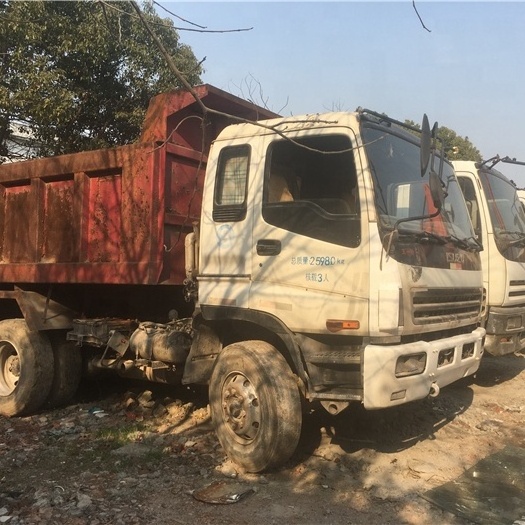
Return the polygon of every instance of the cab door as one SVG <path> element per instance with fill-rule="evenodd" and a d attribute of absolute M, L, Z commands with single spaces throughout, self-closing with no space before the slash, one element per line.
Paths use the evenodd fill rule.
<path fill-rule="evenodd" d="M 329 319 L 358 320 L 359 327 L 366 330 L 368 326 L 369 245 L 362 242 L 364 234 L 358 176 L 349 128 L 344 130 L 324 129 L 295 136 L 292 141 L 278 137 L 268 138 L 264 176 L 264 184 L 259 203 L 254 206 L 260 213 L 254 213 L 253 233 L 252 276 L 249 305 L 252 310 L 264 311 L 277 317 L 293 331 L 309 330 L 326 332 Z"/>
<path fill-rule="evenodd" d="M 256 170 L 252 164 L 252 146 L 241 143 L 223 147 L 217 157 L 211 151 L 205 184 L 202 210 L 199 255 L 199 302 L 203 305 L 246 308 L 251 279 L 252 229 L 252 211 L 248 203 L 248 188 Z"/>

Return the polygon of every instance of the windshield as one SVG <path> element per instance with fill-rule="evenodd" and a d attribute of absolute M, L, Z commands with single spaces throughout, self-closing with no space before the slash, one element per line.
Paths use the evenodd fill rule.
<path fill-rule="evenodd" d="M 453 236 L 463 239 L 471 239 L 474 234 L 462 193 L 451 165 L 445 161 L 442 174 L 443 189 L 446 196 L 442 210 L 439 214 L 434 206 L 430 190 L 429 179 L 430 165 L 422 178 L 420 170 L 420 149 L 415 139 L 394 135 L 390 129 L 366 127 L 363 130 L 364 139 L 373 176 L 375 189 L 375 202 L 381 228 L 385 234 L 396 226 L 401 232 L 407 230 L 414 232 L 430 232 L 438 235 Z M 434 170 L 438 171 L 439 158 L 434 161 Z M 438 214 L 431 219 L 428 215 Z"/>
<path fill-rule="evenodd" d="M 502 255 L 511 260 L 525 262 L 525 211 L 523 205 L 519 199 L 515 186 L 504 176 L 495 169 L 489 171 L 480 170 L 479 174 L 486 197 L 496 244 Z"/>
<path fill-rule="evenodd" d="M 439 158 L 435 157 L 421 177 L 420 147 L 417 137 L 404 132 L 398 128 L 387 128 L 365 123 L 362 130 L 363 138 L 374 183 L 375 205 L 378 218 L 378 227 L 383 245 L 388 255 L 401 262 L 412 265 L 460 269 L 478 269 L 480 262 L 478 253 L 481 248 L 475 237 L 464 198 L 453 169 L 449 163 L 444 163 L 441 181 L 435 176 L 443 191 L 444 199 L 440 212 L 434 205 L 430 173 L 439 171 Z"/>

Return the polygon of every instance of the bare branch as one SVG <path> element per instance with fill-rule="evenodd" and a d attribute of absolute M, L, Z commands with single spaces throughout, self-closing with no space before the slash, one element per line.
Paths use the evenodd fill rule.
<path fill-rule="evenodd" d="M 159 50 L 166 60 L 169 67 L 185 89 L 192 95 L 202 112 L 205 121 L 207 113 L 215 114 L 240 123 L 250 124 L 273 132 L 285 139 L 302 148 L 310 151 L 328 154 L 339 154 L 355 150 L 362 146 L 348 148 L 344 150 L 331 152 L 321 151 L 307 146 L 292 139 L 285 134 L 286 130 L 279 129 L 280 126 L 287 126 L 293 123 L 310 124 L 314 122 L 322 122 L 316 117 L 309 118 L 299 121 L 278 123 L 275 125 L 270 125 L 236 116 L 223 112 L 209 108 L 204 104 L 196 92 L 179 70 L 168 52 L 149 24 L 135 0 L 131 0 L 130 3 L 136 11 L 144 26 L 154 41 Z M 202 126 L 203 131 L 206 128 Z"/>
<path fill-rule="evenodd" d="M 101 2 L 101 5 L 104 17 L 106 22 L 106 27 L 107 25 L 108 30 L 112 30 L 111 29 L 108 17 L 106 10 L 106 8 L 103 2 Z"/>
<path fill-rule="evenodd" d="M 243 79 L 239 85 L 231 81 L 231 83 L 241 97 L 255 104 L 275 112 L 275 111 L 270 108 L 268 104 L 269 97 L 265 96 L 262 86 L 259 80 L 250 73 L 248 76 Z M 289 97 L 287 97 L 286 101 L 276 113 L 280 115 L 288 105 L 289 101 Z M 248 92 L 249 93 L 245 93 L 245 85 Z M 258 96 L 254 95 L 256 91 L 258 91 Z"/>
<path fill-rule="evenodd" d="M 414 9 L 419 19 L 422 26 L 426 31 L 431 32 L 431 30 L 426 27 L 417 9 L 415 2 L 415 0 L 413 0 L 412 3 Z"/>
<path fill-rule="evenodd" d="M 240 32 L 251 31 L 254 27 L 246 28 L 219 30 L 197 29 L 173 26 L 172 24 L 164 24 L 160 22 L 151 22 L 155 25 L 165 27 L 179 31 L 183 31 L 205 33 L 225 33 Z M 134 18 L 140 18 L 131 14 L 108 3 L 103 0 L 96 0 L 100 3 L 111 9 Z"/>
<path fill-rule="evenodd" d="M 223 30 L 208 30 L 206 26 L 202 26 L 200 25 L 185 19 L 169 10 L 156 1 L 153 0 L 153 3 L 165 11 L 172 16 L 184 22 L 197 27 L 198 29 L 182 28 L 176 27 L 175 29 L 182 31 L 194 31 L 206 33 L 223 33 L 238 32 L 249 31 L 253 29 L 253 27 L 247 28 L 243 28 Z"/>
<path fill-rule="evenodd" d="M 184 22 L 197 27 L 201 29 L 207 29 L 207 27 L 206 26 L 202 26 L 193 22 L 187 20 L 169 10 L 156 1 L 154 0 L 153 0 L 153 4 L 157 5 L 159 7 L 172 16 Z"/>
<path fill-rule="evenodd" d="M 152 29 L 135 0 L 132 0 L 131 3 L 142 23 L 152 38 L 165 59 L 169 67 L 186 90 L 190 92 L 205 115 L 208 110 L 199 97 L 193 88 L 179 70 L 163 44 Z"/>

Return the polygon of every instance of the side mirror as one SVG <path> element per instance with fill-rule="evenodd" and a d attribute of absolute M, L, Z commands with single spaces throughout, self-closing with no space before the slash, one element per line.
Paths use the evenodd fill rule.
<path fill-rule="evenodd" d="M 433 126 L 431 133 L 431 135 L 433 139 L 437 139 L 438 135 L 439 125 L 438 127 L 438 122 L 436 121 Z"/>
<path fill-rule="evenodd" d="M 423 177 L 427 170 L 430 158 L 431 152 L 431 134 L 428 117 L 424 113 L 421 129 L 420 157 L 421 175 Z"/>

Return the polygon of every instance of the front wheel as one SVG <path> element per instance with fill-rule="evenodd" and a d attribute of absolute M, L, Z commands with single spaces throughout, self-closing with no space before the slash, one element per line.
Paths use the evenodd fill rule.
<path fill-rule="evenodd" d="M 229 345 L 221 351 L 211 377 L 209 391 L 211 415 L 219 441 L 230 458 L 249 472 L 258 472 L 277 467 L 289 459 L 296 449 L 300 436 L 302 420 L 301 399 L 296 379 L 283 356 L 271 345 L 262 341 L 246 341 Z"/>
<path fill-rule="evenodd" d="M 50 391 L 53 379 L 54 368 L 53 353 L 49 340 L 45 334 L 30 330 L 23 319 L 0 321 L 0 414 L 6 416 L 14 416 L 28 414 L 40 408 L 45 401 Z"/>

